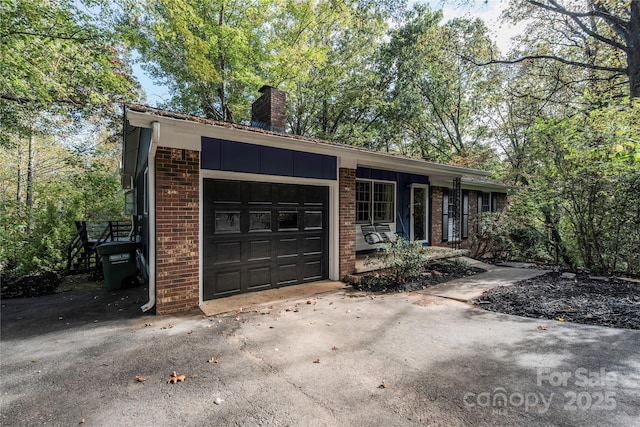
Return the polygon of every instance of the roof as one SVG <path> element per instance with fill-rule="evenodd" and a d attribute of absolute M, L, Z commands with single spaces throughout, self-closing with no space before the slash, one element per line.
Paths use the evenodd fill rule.
<path fill-rule="evenodd" d="M 379 151 L 347 144 L 299 135 L 281 133 L 240 124 L 229 123 L 151 107 L 138 104 L 125 104 L 125 115 L 130 116 L 140 113 L 150 116 L 146 121 L 138 120 L 134 121 L 138 126 L 149 127 L 153 117 L 174 122 L 181 122 L 210 126 L 221 129 L 249 132 L 267 138 L 285 139 L 303 143 L 312 144 L 316 150 L 320 147 L 324 147 L 324 151 L 331 150 L 335 155 L 356 157 L 359 162 L 364 161 L 369 157 L 372 167 L 385 167 L 380 165 L 401 162 L 413 172 L 426 169 L 432 174 L 441 174 L 443 179 L 454 175 L 462 178 L 463 183 L 485 186 L 488 184 L 495 187 L 509 188 L 509 186 L 489 178 L 490 172 L 444 164 L 426 160 L 413 158 L 397 154 Z"/>

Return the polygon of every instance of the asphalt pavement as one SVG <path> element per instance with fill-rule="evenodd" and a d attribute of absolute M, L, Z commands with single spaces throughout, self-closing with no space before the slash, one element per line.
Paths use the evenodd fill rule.
<path fill-rule="evenodd" d="M 510 425 L 527 426 L 640 426 L 640 331 L 530 319 L 484 311 L 447 296 L 431 295 L 426 291 L 378 296 L 345 290 L 246 308 L 210 318 L 198 312 L 177 316 L 149 316 L 137 312 L 146 292 L 142 288 L 109 293 L 101 292 L 2 301 L 2 334 L 0 342 L 1 394 L 0 424 L 8 426 L 224 426 L 454 426 Z M 476 281 L 499 280 L 499 269 L 467 279 Z M 175 384 L 166 383 L 174 371 L 185 379 Z"/>

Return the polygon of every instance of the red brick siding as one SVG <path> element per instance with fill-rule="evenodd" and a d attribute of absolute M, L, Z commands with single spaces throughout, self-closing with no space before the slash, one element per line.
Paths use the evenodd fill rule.
<path fill-rule="evenodd" d="M 443 241 L 442 230 L 442 207 L 443 191 L 449 191 L 448 188 L 438 187 L 432 187 L 432 210 L 432 246 L 450 247 L 449 242 Z M 472 238 L 475 232 L 474 219 L 477 214 L 477 191 L 468 191 L 469 199 L 469 217 L 468 238 L 460 240 L 460 247 L 467 249 L 470 247 Z"/>
<path fill-rule="evenodd" d="M 197 307 L 199 303 L 199 173 L 200 165 L 199 152 L 187 150 L 159 147 L 156 154 L 156 314 L 164 314 L 188 311 Z"/>
<path fill-rule="evenodd" d="M 356 211 L 355 200 L 355 188 L 356 172 L 354 169 L 340 168 L 339 171 L 339 277 L 341 278 L 348 274 L 355 273 L 356 236 L 355 223 L 355 215 Z"/>
<path fill-rule="evenodd" d="M 438 187 L 432 187 L 431 202 L 432 227 L 431 234 L 431 246 L 446 246 L 446 242 L 442 242 L 442 211 L 443 195 L 442 188 Z"/>

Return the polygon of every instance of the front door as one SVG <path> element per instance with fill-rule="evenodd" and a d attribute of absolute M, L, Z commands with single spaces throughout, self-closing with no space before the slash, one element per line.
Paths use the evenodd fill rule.
<path fill-rule="evenodd" d="M 413 184 L 411 188 L 411 241 L 428 242 L 428 186 L 420 184 Z"/>

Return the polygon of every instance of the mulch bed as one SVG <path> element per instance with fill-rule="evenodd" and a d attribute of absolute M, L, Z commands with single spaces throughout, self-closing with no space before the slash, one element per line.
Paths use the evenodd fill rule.
<path fill-rule="evenodd" d="M 1 279 L 0 292 L 0 298 L 4 299 L 30 297 L 35 297 L 54 294 L 62 282 L 64 277 L 60 274 L 55 272 L 43 272 L 20 277 L 16 277 L 8 275 L 3 275 Z"/>
<path fill-rule="evenodd" d="M 485 310 L 527 317 L 631 329 L 640 329 L 640 282 L 635 278 L 624 280 L 613 277 L 599 277 L 585 273 L 572 273 L 552 272 L 534 278 L 518 282 L 514 285 L 495 288 L 476 298 L 473 302 Z"/>
<path fill-rule="evenodd" d="M 392 293 L 421 290 L 438 284 L 459 278 L 473 275 L 487 271 L 486 270 L 459 263 L 444 261 L 429 262 L 420 277 L 408 282 L 401 284 L 395 283 L 386 275 L 384 271 L 364 273 L 352 276 L 348 283 L 355 289 L 375 293 Z"/>

